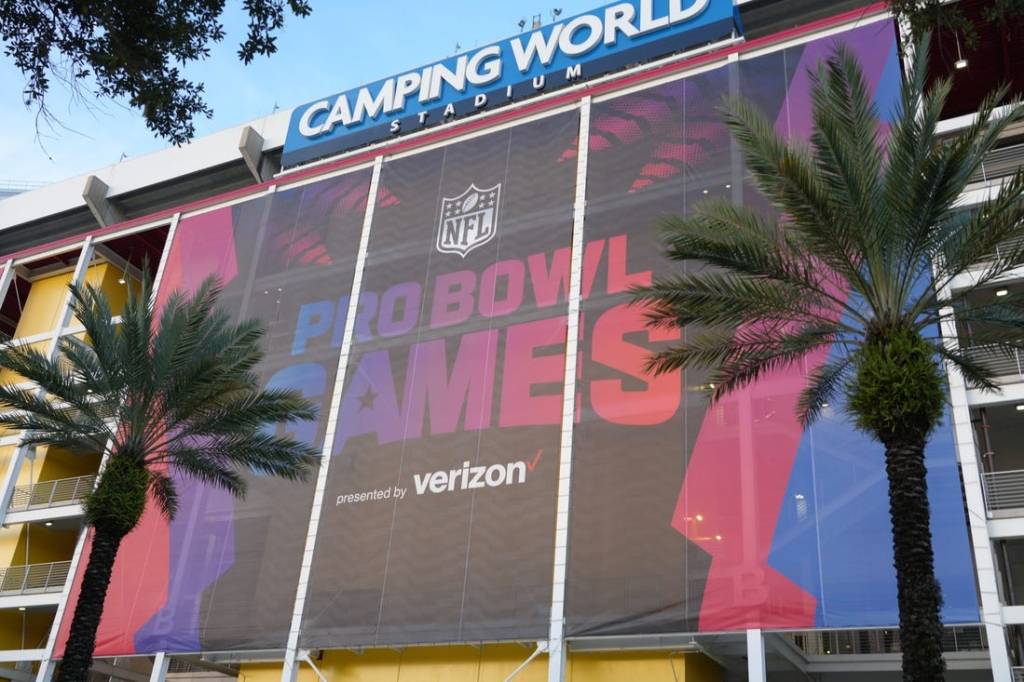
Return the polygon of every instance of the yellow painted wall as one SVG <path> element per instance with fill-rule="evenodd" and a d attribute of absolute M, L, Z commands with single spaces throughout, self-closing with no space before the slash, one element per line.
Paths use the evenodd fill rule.
<path fill-rule="evenodd" d="M 23 304 L 22 312 L 15 333 L 15 338 L 20 338 L 51 331 L 56 327 L 63 303 L 67 293 L 67 286 L 73 276 L 73 272 L 66 272 L 35 280 L 32 282 L 30 291 Z"/>
<path fill-rule="evenodd" d="M 86 274 L 85 283 L 98 288 L 105 293 L 114 315 L 120 315 L 127 299 L 129 287 L 138 288 L 138 283 L 131 279 L 127 280 L 128 284 L 121 284 L 118 280 L 124 276 L 124 271 L 111 264 L 104 263 L 90 267 Z"/>
<path fill-rule="evenodd" d="M 44 640 L 54 619 L 54 613 L 35 610 L 21 612 L 14 609 L 0 610 L 0 650 L 21 649 L 24 640 L 24 648 L 33 649 L 45 644 Z"/>
<path fill-rule="evenodd" d="M 71 560 L 79 533 L 77 528 L 63 529 L 48 528 L 40 524 L 21 524 L 22 531 L 14 555 L 12 565 L 45 563 Z"/>
<path fill-rule="evenodd" d="M 9 384 L 16 384 L 24 382 L 24 378 L 14 372 L 7 370 L 2 370 L 0 373 L 0 383 Z M 50 341 L 41 341 L 29 345 L 36 350 L 45 353 L 48 349 Z"/>
<path fill-rule="evenodd" d="M 317 665 L 330 682 L 501 682 L 530 655 L 531 649 L 515 645 L 493 645 L 480 648 L 461 646 L 416 647 L 401 651 L 373 650 L 360 654 L 347 651 L 326 651 Z M 720 667 L 705 657 L 697 653 L 671 654 L 666 651 L 639 651 L 619 653 L 606 652 L 571 654 L 566 672 L 569 682 L 720 682 L 722 678 Z M 280 682 L 281 664 L 241 665 L 240 682 Z M 516 677 L 516 682 L 544 682 L 547 678 L 547 656 L 538 657 Z M 302 664 L 298 682 L 315 682 L 315 677 L 308 665 Z"/>
<path fill-rule="evenodd" d="M 22 528 L 20 525 L 0 527 L 0 567 L 10 566 L 15 555 Z M 10 464 L 15 448 L 14 446 L 0 447 L 0 472 L 6 472 Z"/>
<path fill-rule="evenodd" d="M 722 678 L 721 670 L 716 664 L 699 653 L 673 654 L 667 651 L 640 652 L 620 652 L 584 653 L 571 656 L 568 663 L 567 679 L 573 682 L 624 682 L 628 681 L 647 682 L 673 682 L 677 680 L 691 682 L 719 682 Z"/>
<path fill-rule="evenodd" d="M 67 286 L 73 276 L 73 272 L 66 272 L 33 280 L 30 291 L 23 304 L 23 309 L 15 333 L 15 338 L 21 338 L 55 330 L 67 290 Z M 106 293 L 114 315 L 120 314 L 127 297 L 128 286 L 118 283 L 124 272 L 107 263 L 100 263 L 87 268 L 85 283 L 98 287 Z"/>
<path fill-rule="evenodd" d="M 97 473 L 101 458 L 100 453 L 80 454 L 56 448 L 38 448 L 43 455 L 40 459 L 38 454 L 35 469 L 35 481 L 48 481 L 75 477 Z"/>

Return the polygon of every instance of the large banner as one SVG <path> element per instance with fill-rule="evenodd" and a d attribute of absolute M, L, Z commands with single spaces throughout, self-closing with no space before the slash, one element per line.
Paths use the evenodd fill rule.
<path fill-rule="evenodd" d="M 180 499 L 180 513 L 169 525 L 151 504 L 138 528 L 126 538 L 118 557 L 97 642 L 97 656 L 148 652 L 283 648 L 289 630 L 316 476 L 315 470 L 306 484 L 248 475 L 248 493 L 243 501 L 190 479 L 174 476 Z M 268 386 L 299 389 L 321 407 L 318 422 L 283 426 L 299 437 L 322 446 L 337 366 L 358 245 L 367 202 L 370 172 L 366 170 L 279 192 L 180 221 L 171 246 L 157 303 L 174 290 L 192 290 L 213 273 L 226 285 L 222 304 L 239 318 L 258 318 L 266 324 L 265 358 L 258 371 Z M 58 650 L 62 649 L 72 609 L 68 608 Z"/>
<path fill-rule="evenodd" d="M 570 110 L 384 161 L 369 227 L 368 248 L 338 413 L 328 415 L 371 178 L 367 169 L 285 190 L 181 221 L 171 249 L 161 295 L 217 273 L 227 282 L 226 306 L 268 323 L 267 358 L 261 371 L 269 385 L 299 387 L 325 409 L 317 425 L 284 426 L 321 445 L 335 417 L 330 459 L 299 645 L 326 648 L 546 639 L 550 621 L 574 204 L 577 191 L 579 113 Z M 794 406 L 808 372 L 825 359 L 817 354 L 709 407 L 707 377 L 701 371 L 650 376 L 642 369 L 648 353 L 680 339 L 680 332 L 645 329 L 642 310 L 628 305 L 630 288 L 676 267 L 663 259 L 656 222 L 712 196 L 768 209 L 751 186 L 717 108 L 727 93 L 746 95 L 791 139 L 806 139 L 810 126 L 810 70 L 842 41 L 859 56 L 883 117 L 891 112 L 901 80 L 892 22 L 884 21 L 592 104 L 582 263 L 582 293 L 574 433 L 566 590 L 566 627 L 570 637 L 783 628 L 893 626 L 898 620 L 882 448 L 854 429 L 837 404 L 809 431 L 798 426 Z M 99 641 L 98 654 L 283 649 L 294 603 L 314 486 L 253 477 L 244 502 L 182 479 L 182 513 L 169 526 L 151 509 L 118 558 Z M 928 454 L 933 531 L 947 623 L 978 622 L 978 607 L 955 453 L 948 424 L 935 435 Z"/>
<path fill-rule="evenodd" d="M 308 647 L 536 638 L 546 636 L 550 601 L 556 490 L 563 392 L 569 258 L 576 173 L 577 113 L 563 114 L 384 164 L 371 232 L 353 351 L 341 404 L 301 641 Z"/>
<path fill-rule="evenodd" d="M 588 249 L 617 244 L 622 266 L 596 259 L 595 285 L 583 304 L 579 420 L 575 428 L 567 601 L 567 632 L 573 636 L 670 632 L 719 632 L 748 628 L 794 628 L 893 625 L 898 621 L 882 447 L 854 429 L 836 404 L 806 433 L 796 420 L 795 405 L 808 371 L 825 360 L 825 354 L 811 355 L 803 367 L 775 373 L 709 407 L 709 384 L 701 371 L 646 377 L 641 366 L 647 353 L 679 339 L 679 333 L 644 330 L 641 310 L 627 305 L 628 295 L 605 296 L 605 280 L 623 274 L 635 285 L 680 267 L 664 260 L 656 226 L 662 216 L 685 213 L 704 198 L 723 198 L 768 210 L 761 198 L 747 183 L 740 155 L 723 124 L 719 108 L 727 94 L 740 94 L 756 103 L 786 138 L 804 140 L 810 131 L 811 71 L 843 42 L 859 57 L 883 118 L 892 112 L 901 74 L 892 22 L 882 22 L 594 105 L 585 234 Z M 955 452 L 948 423 L 934 438 L 928 453 L 937 569 L 945 595 L 944 618 L 950 622 L 978 622 L 978 611 Z"/>

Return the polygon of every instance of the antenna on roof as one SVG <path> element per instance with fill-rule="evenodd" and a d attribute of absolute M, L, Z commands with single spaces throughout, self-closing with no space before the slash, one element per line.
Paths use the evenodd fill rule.
<path fill-rule="evenodd" d="M 532 23 L 532 29 L 539 29 L 542 25 L 542 14 L 537 14 L 533 16 Z"/>
<path fill-rule="evenodd" d="M 563 11 L 561 8 L 553 8 L 551 11 L 551 19 L 554 23 L 561 15 Z"/>
<path fill-rule="evenodd" d="M 518 22 L 518 26 L 520 30 L 521 33 L 525 30 L 526 22 L 525 17 Z"/>

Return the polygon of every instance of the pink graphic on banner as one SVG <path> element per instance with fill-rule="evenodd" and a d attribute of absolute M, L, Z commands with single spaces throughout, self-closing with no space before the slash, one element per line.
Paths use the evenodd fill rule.
<path fill-rule="evenodd" d="M 812 627 L 815 623 L 817 599 L 769 565 L 769 555 L 784 495 L 803 434 L 794 409 L 808 375 L 827 360 L 827 348 L 806 356 L 804 367 L 775 371 L 707 409 L 672 519 L 672 527 L 713 556 L 701 606 L 699 627 L 701 631 L 720 631 L 754 627 L 777 628 Z M 777 132 L 790 139 L 807 139 L 812 129 L 811 87 L 816 66 L 833 54 L 839 42 L 824 40 L 806 45 L 775 124 Z M 869 27 L 843 35 L 842 41 L 856 48 L 870 88 L 877 89 L 889 56 L 889 49 L 878 49 L 879 28 Z"/>

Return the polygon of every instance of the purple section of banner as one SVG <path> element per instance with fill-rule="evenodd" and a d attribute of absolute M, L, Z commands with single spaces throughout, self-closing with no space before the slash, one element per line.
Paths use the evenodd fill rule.
<path fill-rule="evenodd" d="M 233 520 L 234 504 L 230 493 L 207 486 L 195 480 L 175 475 L 174 480 L 179 493 L 181 513 L 170 526 L 170 578 L 166 605 L 136 633 L 135 642 L 137 651 L 200 651 L 200 601 L 203 591 L 217 580 L 234 562 L 234 527 Z"/>

